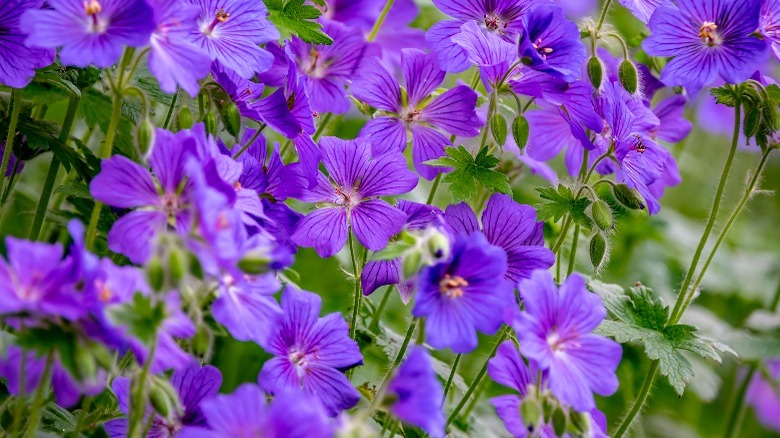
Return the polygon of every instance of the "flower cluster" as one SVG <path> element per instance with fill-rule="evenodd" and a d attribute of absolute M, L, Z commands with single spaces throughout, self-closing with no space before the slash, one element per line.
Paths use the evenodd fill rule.
<path fill-rule="evenodd" d="M 23 163 L 51 150 L 53 156 L 28 240 L 7 235 L 0 255 L 0 374 L 15 407 L 9 424 L 4 415 L 0 427 L 11 435 L 53 429 L 41 416 L 50 394 L 59 409 L 79 409 L 77 422 L 66 432 L 77 435 L 103 428 L 109 436 L 269 436 L 300 437 L 367 436 L 416 428 L 436 438 L 467 425 L 458 415 L 485 375 L 514 392 L 489 399 L 512 436 L 606 436 L 607 422 L 594 397 L 616 393 L 622 349 L 610 323 L 653 319 L 625 316 L 630 297 L 602 299 L 575 270 L 579 236 L 590 237 L 589 255 L 594 274 L 607 263 L 618 218 L 630 210 L 659 214 L 664 190 L 683 181 L 668 145 L 684 140 L 692 129 L 685 107 L 709 86 L 720 103 L 736 108 L 736 134 L 768 153 L 780 140 L 780 88 L 766 75 L 771 52 L 780 60 L 780 4 L 775 0 L 620 0 L 648 29 L 636 62 L 624 37 L 603 23 L 612 2 L 607 1 L 600 20 L 575 20 L 592 5 L 550 0 L 433 0 L 434 7 L 447 18 L 418 29 L 418 6 L 411 0 L 253 0 L 0 0 L 0 82 L 4 91 L 0 178 L 0 215 L 19 178 L 40 168 Z M 467 391 L 457 388 L 460 357 L 480 351 L 481 336 L 497 337 L 496 347 Z M 540 188 L 541 202 L 532 201 L 517 178 L 524 169 L 558 186 Z M 661 339 L 677 327 L 691 337 L 694 330 L 676 324 L 689 302 L 648 329 Z M 225 364 L 223 351 L 247 347 L 257 352 L 252 361 Z M 343 262 L 348 281 L 332 281 L 327 295 L 316 282 Z M 393 287 L 400 293 L 403 318 L 385 318 Z M 49 106 L 68 99 L 62 125 L 45 119 Z M 749 392 L 763 404 L 774 396 L 758 379 Z M 686 338 L 667 348 L 709 352 Z M 702 249 L 701 244 L 680 294 L 685 299 Z M 405 338 L 391 331 L 398 320 L 411 319 Z M 60 165 L 69 171 L 64 184 L 54 191 Z M 227 370 L 250 369 L 250 379 L 235 379 Z M 469 84 L 453 76 L 467 70 L 473 75 Z M 464 398 L 452 407 L 448 397 L 459 390 Z M 563 247 L 572 237 L 567 273 Z M 442 362 L 448 351 L 457 355 L 452 366 Z M 736 147 L 736 136 L 718 198 Z"/>

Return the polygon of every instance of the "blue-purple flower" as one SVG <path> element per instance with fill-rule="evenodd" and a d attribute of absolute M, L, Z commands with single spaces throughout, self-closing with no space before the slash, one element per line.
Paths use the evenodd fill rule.
<path fill-rule="evenodd" d="M 59 56 L 63 64 L 84 67 L 91 65 L 99 67 L 109 67 L 117 61 L 125 46 L 139 47 L 147 44 L 151 33 L 155 27 L 152 10 L 145 0 L 48 0 L 49 9 L 29 9 L 21 15 L 21 28 L 28 36 L 25 42 L 27 46 L 50 49 L 60 47 Z"/>
<path fill-rule="evenodd" d="M 277 394 L 292 390 L 301 390 L 317 399 L 325 408 L 329 415 L 335 416 L 341 411 L 352 407 L 359 401 L 360 395 L 344 375 L 343 371 L 362 364 L 362 356 L 356 342 L 349 337 L 347 324 L 339 313 L 334 313 L 319 319 L 321 300 L 318 295 L 287 286 L 282 295 L 283 317 L 264 345 L 265 350 L 275 356 L 265 363 L 258 378 L 261 388 L 270 393 Z"/>
<path fill-rule="evenodd" d="M 682 85 L 694 92 L 716 81 L 719 77 L 730 83 L 739 83 L 748 78 L 766 57 L 766 42 L 752 35 L 758 29 L 761 0 L 679 0 L 676 5 L 662 5 L 655 10 L 649 22 L 650 35 L 643 43 L 643 48 L 649 55 L 656 56 L 673 57 L 662 70 L 661 79 L 666 85 Z"/>
<path fill-rule="evenodd" d="M 248 79 L 258 72 L 262 72 L 270 68 L 273 62 L 273 56 L 258 45 L 277 40 L 280 32 L 267 20 L 267 9 L 262 1 L 224 0 L 189 0 L 200 7 L 196 28 L 191 31 L 190 40 L 209 54 L 211 58 L 224 68 L 235 71 L 240 77 Z"/>
<path fill-rule="evenodd" d="M 750 383 L 746 397 L 746 402 L 753 407 L 759 421 L 765 426 L 775 431 L 780 431 L 780 395 L 777 390 L 777 383 L 780 378 L 780 359 L 776 358 L 770 358 L 765 363 L 767 374 L 757 373 Z M 772 380 L 767 379 L 768 376 Z"/>
<path fill-rule="evenodd" d="M 424 348 L 414 347 L 404 362 L 400 365 L 388 386 L 387 393 L 392 399 L 389 409 L 392 414 L 403 421 L 421 428 L 434 438 L 444 437 L 445 418 L 442 409 L 444 396 L 442 386 L 434 370 L 430 357 Z"/>
<path fill-rule="evenodd" d="M 54 59 L 55 51 L 49 48 L 45 49 L 26 46 L 24 42 L 27 36 L 20 28 L 20 17 L 28 10 L 41 8 L 43 0 L 5 0 L 2 7 L 5 12 L 0 18 L 0 26 L 3 30 L 0 41 L 0 84 L 16 88 L 22 88 L 29 84 L 35 73 L 35 69 L 50 65 Z"/>
<path fill-rule="evenodd" d="M 371 250 L 382 250 L 392 236 L 400 232 L 406 220 L 407 215 L 378 197 L 403 194 L 413 189 L 417 183 L 417 176 L 407 169 L 405 160 L 401 152 L 391 151 L 381 155 L 371 152 L 371 145 L 366 139 L 344 140 L 333 137 L 322 138 L 320 145 L 323 158 L 322 162 L 329 175 L 319 174 L 316 187 L 299 196 L 304 201 L 322 203 L 328 205 L 310 213 L 297 224 L 292 240 L 300 246 L 314 247 L 322 257 L 329 257 L 337 253 L 346 243 L 348 230 L 351 229 L 358 241 Z"/>
<path fill-rule="evenodd" d="M 647 25 L 653 13 L 659 6 L 672 3 L 672 0 L 620 0 L 621 4 L 632 12 L 635 17 Z"/>
<path fill-rule="evenodd" d="M 520 395 L 512 394 L 502 395 L 489 399 L 507 429 L 515 437 L 525 437 L 530 433 L 521 414 L 520 406 L 528 391 L 529 385 L 536 384 L 537 371 L 532 363 L 530 367 L 523 361 L 513 341 L 505 341 L 498 348 L 494 357 L 489 360 L 487 371 L 491 379 L 500 384 L 515 390 Z"/>
<path fill-rule="evenodd" d="M 243 384 L 231 394 L 211 397 L 201 402 L 201 409 L 206 425 L 185 427 L 177 436 L 183 438 L 226 438 L 245 437 L 330 438 L 334 436 L 335 425 L 327 416 L 322 408 L 313 397 L 297 390 L 279 392 L 270 403 L 261 389 L 252 384 Z"/>
<path fill-rule="evenodd" d="M 760 31 L 763 36 L 769 43 L 776 59 L 780 62 L 780 2 L 773 0 L 764 0 L 761 11 L 760 26 Z"/>
<path fill-rule="evenodd" d="M 542 4 L 532 8 L 522 16 L 523 27 L 521 33 L 518 49 L 518 54 L 522 62 L 532 69 L 547 73 L 568 82 L 575 80 L 580 74 L 581 68 L 586 56 L 586 51 L 580 37 L 580 32 L 576 24 L 566 19 L 562 8 L 558 6 Z"/>
<path fill-rule="evenodd" d="M 610 395 L 616 391 L 618 382 L 615 371 L 620 361 L 622 352 L 620 345 L 613 341 L 591 333 L 606 316 L 606 311 L 598 296 L 588 291 L 582 277 L 576 273 L 569 276 L 559 289 L 548 271 L 538 270 L 528 279 L 521 282 L 519 289 L 525 305 L 525 310 L 516 322 L 515 327 L 522 353 L 540 370 L 546 372 L 550 390 L 562 402 L 571 406 L 579 412 L 586 412 L 596 407 L 593 394 Z"/>
<path fill-rule="evenodd" d="M 150 405 L 145 416 L 153 416 L 146 436 L 152 438 L 163 438 L 174 437 L 183 427 L 201 427 L 206 425 L 206 419 L 201 410 L 201 402 L 217 395 L 222 382 L 222 376 L 218 369 L 210 365 L 202 366 L 197 362 L 192 362 L 185 368 L 173 372 L 170 382 L 178 397 L 182 410 L 174 409 L 169 417 L 164 417 L 154 412 Z M 119 408 L 122 413 L 128 416 L 130 409 L 130 379 L 126 377 L 117 377 L 112 383 L 113 392 L 117 396 Z M 125 437 L 127 433 L 128 421 L 125 417 L 105 422 L 106 431 L 110 437 L 115 438 Z"/>
<path fill-rule="evenodd" d="M 453 245 L 450 260 L 425 268 L 419 275 L 415 306 L 412 311 L 414 316 L 426 318 L 426 341 L 436 349 L 450 348 L 457 353 L 468 353 L 478 345 L 477 331 L 489 334 L 495 333 L 503 323 L 505 310 L 514 306 L 513 286 L 505 278 L 507 267 L 507 256 L 504 250 L 489 243 L 481 233 L 475 232 L 469 235 L 457 237 Z"/>
<path fill-rule="evenodd" d="M 450 141 L 442 132 L 470 137 L 478 134 L 481 124 L 475 112 L 477 94 L 466 85 L 459 85 L 431 99 L 431 95 L 444 79 L 445 72 L 438 67 L 435 53 L 426 54 L 418 50 L 409 49 L 402 52 L 402 68 L 407 94 L 403 95 L 400 86 L 394 77 L 376 60 L 369 60 L 361 75 L 351 88 L 355 96 L 386 114 L 370 119 L 361 132 L 361 136 L 370 139 L 375 154 L 391 151 L 403 151 L 411 134 L 415 168 L 421 176 L 431 180 L 442 169 L 422 164 L 426 161 L 435 159 L 444 155 L 445 146 L 450 145 Z"/>

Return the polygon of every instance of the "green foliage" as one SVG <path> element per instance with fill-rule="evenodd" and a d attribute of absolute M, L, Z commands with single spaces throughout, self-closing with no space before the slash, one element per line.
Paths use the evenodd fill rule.
<path fill-rule="evenodd" d="M 566 213 L 570 214 L 575 223 L 587 229 L 591 227 L 592 220 L 588 216 L 585 211 L 591 203 L 590 199 L 586 197 L 576 197 L 572 189 L 560 183 L 557 188 L 553 187 L 540 187 L 536 189 L 543 201 L 536 206 L 537 210 L 537 215 L 540 220 L 546 220 L 551 219 L 555 222 L 559 221 Z"/>
<path fill-rule="evenodd" d="M 329 45 L 334 41 L 329 36 L 322 31 L 322 25 L 314 20 L 320 16 L 322 12 L 316 6 L 304 4 L 304 0 L 263 0 L 268 9 L 269 15 L 269 19 L 280 31 L 282 38 L 289 38 L 290 35 L 295 35 L 304 41 L 315 44 L 322 44 Z"/>
<path fill-rule="evenodd" d="M 508 175 L 494 169 L 500 164 L 500 159 L 490 154 L 487 147 L 483 147 L 474 158 L 464 146 L 447 147 L 446 156 L 425 162 L 425 164 L 442 167 L 450 167 L 455 169 L 443 178 L 443 182 L 447 183 L 452 198 L 452 202 L 456 203 L 473 198 L 478 192 L 480 186 L 491 192 L 511 193 Z"/>
<path fill-rule="evenodd" d="M 683 354 L 683 350 L 720 362 L 722 353 L 737 354 L 723 343 L 699 335 L 696 327 L 682 324 L 668 325 L 668 308 L 660 298 L 654 296 L 651 289 L 639 284 L 625 292 L 618 286 L 604 284 L 598 281 L 591 281 L 589 285 L 593 291 L 600 295 L 611 317 L 600 325 L 597 330 L 600 334 L 611 337 L 621 343 L 638 342 L 644 345 L 646 355 L 652 360 L 658 360 L 661 373 L 666 376 L 678 395 L 682 395 L 687 383 L 693 376 L 693 369 L 689 360 Z"/>
<path fill-rule="evenodd" d="M 109 318 L 117 325 L 126 326 L 132 334 L 146 343 L 150 343 L 159 326 L 162 322 L 165 316 L 163 306 L 159 303 L 153 303 L 151 297 L 146 296 L 139 292 L 134 295 L 132 302 L 118 306 L 109 310 Z"/>

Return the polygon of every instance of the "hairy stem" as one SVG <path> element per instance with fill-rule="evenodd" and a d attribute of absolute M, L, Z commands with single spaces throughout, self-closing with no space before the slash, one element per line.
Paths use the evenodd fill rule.
<path fill-rule="evenodd" d="M 172 115 L 175 109 L 177 102 L 179 94 L 179 89 L 177 86 L 177 89 L 173 96 L 166 115 L 162 129 L 168 129 L 169 124 L 172 118 Z"/>
<path fill-rule="evenodd" d="M 457 354 L 451 367 L 451 371 L 445 386 L 443 396 L 442 403 L 446 402 L 447 395 L 454 379 L 458 365 L 462 357 L 462 354 Z"/>
<path fill-rule="evenodd" d="M 596 32 L 597 32 L 601 29 L 604 22 L 610 6 L 611 4 L 611 0 L 607 0 L 603 8 L 596 28 Z"/>
<path fill-rule="evenodd" d="M 567 268 L 567 277 L 571 275 L 573 271 L 574 267 L 574 263 L 577 250 L 578 243 L 580 232 L 580 225 L 578 224 L 575 226 L 571 250 L 569 257 L 568 267 Z"/>
<path fill-rule="evenodd" d="M 54 352 L 49 352 L 46 359 L 46 364 L 37 388 L 34 398 L 25 435 L 28 438 L 34 438 L 40 417 L 40 410 L 44 401 L 44 396 L 51 380 L 54 358 Z"/>
<path fill-rule="evenodd" d="M 634 419 L 645 405 L 659 368 L 659 361 L 655 359 L 651 364 L 641 387 L 638 395 L 629 411 L 626 415 L 613 436 L 613 438 L 620 438 L 627 432 Z"/>
<path fill-rule="evenodd" d="M 361 268 L 358 263 L 354 247 L 354 236 L 352 232 L 349 233 L 349 247 L 352 264 L 352 274 L 354 278 L 354 299 L 351 320 L 349 331 L 350 338 L 355 339 L 356 328 L 357 324 L 357 318 L 361 304 L 362 296 L 361 286 L 360 282 Z"/>
<path fill-rule="evenodd" d="M 392 285 L 387 287 L 378 307 L 374 313 L 371 320 L 369 324 L 369 330 L 374 330 L 378 328 L 379 320 L 388 302 L 392 292 L 394 286 Z"/>
<path fill-rule="evenodd" d="M 10 106 L 10 118 L 2 160 L 0 167 L 0 192 L 2 194 L 6 178 L 6 173 L 10 159 L 16 129 L 18 122 L 21 109 L 21 91 L 16 89 L 11 89 Z M 4 204 L 0 204 L 0 208 L 1 210 Z"/>
<path fill-rule="evenodd" d="M 384 7 L 381 12 L 379 16 L 373 26 L 367 39 L 368 42 L 372 42 L 376 37 L 380 29 L 395 1 L 396 0 L 387 0 Z"/>

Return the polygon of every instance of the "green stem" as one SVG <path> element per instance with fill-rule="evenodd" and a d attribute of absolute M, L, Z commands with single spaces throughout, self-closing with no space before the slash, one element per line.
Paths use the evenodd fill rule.
<path fill-rule="evenodd" d="M 651 364 L 640 391 L 631 408 L 622 421 L 613 437 L 614 438 L 620 438 L 626 433 L 634 419 L 644 406 L 651 390 L 654 380 L 657 375 L 659 366 L 659 361 L 655 359 Z"/>
<path fill-rule="evenodd" d="M 764 154 L 742 197 L 730 216 L 722 230 L 720 232 L 715 243 L 696 280 L 691 288 L 692 291 L 696 291 L 702 281 L 704 276 L 721 244 L 725 238 L 734 222 L 741 212 L 746 204 L 752 196 L 755 187 L 765 164 L 770 153 L 774 149 L 768 149 Z M 684 313 L 687 308 L 693 299 L 694 293 L 688 295 L 681 309 L 680 314 Z"/>
<path fill-rule="evenodd" d="M 332 117 L 332 113 L 326 113 L 323 117 L 319 124 L 318 123 L 317 129 L 311 139 L 316 142 L 323 134 L 325 129 L 330 121 Z"/>
<path fill-rule="evenodd" d="M 267 125 L 262 123 L 260 126 L 249 140 L 242 147 L 239 151 L 234 154 L 232 158 L 236 159 L 242 155 L 254 142 L 260 135 L 263 131 Z"/>
<path fill-rule="evenodd" d="M 54 356 L 53 352 L 50 352 L 47 356 L 45 367 L 40 380 L 35 394 L 33 403 L 25 436 L 28 438 L 34 438 L 40 417 L 40 410 L 43 404 L 45 394 L 50 382 L 53 368 Z"/>
<path fill-rule="evenodd" d="M 350 338 L 355 339 L 356 328 L 357 324 L 357 318 L 361 304 L 362 294 L 360 281 L 361 269 L 358 264 L 354 248 L 354 237 L 352 232 L 349 233 L 349 247 L 352 264 L 352 272 L 354 279 L 354 299 L 351 320 L 349 331 Z"/>
<path fill-rule="evenodd" d="M 387 287 L 378 307 L 375 312 L 369 325 L 369 330 L 375 330 L 378 326 L 379 321 L 380 317 L 384 310 L 388 302 L 392 292 L 393 287 L 392 285 Z"/>
<path fill-rule="evenodd" d="M 409 344 L 414 332 L 419 319 L 415 317 L 411 321 L 404 339 L 397 355 L 391 367 L 380 386 L 380 388 L 377 392 L 367 410 L 366 416 L 370 416 L 379 406 L 384 396 L 384 393 L 396 369 L 402 361 Z"/>
<path fill-rule="evenodd" d="M 495 344 L 492 350 L 489 354 L 488 357 L 472 383 L 469 387 L 461 400 L 449 416 L 447 420 L 446 425 L 450 424 L 454 421 L 473 393 L 487 370 L 488 362 L 495 354 L 500 345 L 506 337 L 508 333 L 508 327 L 504 327 L 501 331 Z"/>
<path fill-rule="evenodd" d="M 741 101 L 738 93 L 735 105 L 735 118 L 734 129 L 731 147 L 724 166 L 716 192 L 705 229 L 700 239 L 699 243 L 680 290 L 673 310 L 669 320 L 669 324 L 675 324 L 682 316 L 683 305 L 687 300 L 687 294 L 704 248 L 713 229 L 718 213 L 723 194 L 736 151 L 740 132 L 741 116 Z M 691 293 L 695 293 L 695 289 Z"/>
<path fill-rule="evenodd" d="M 165 120 L 162 129 L 167 129 L 172 118 L 172 115 L 175 109 L 177 102 L 179 94 L 179 89 L 177 86 L 177 89 L 173 96 L 167 112 Z"/>
<path fill-rule="evenodd" d="M 477 387 L 469 403 L 463 412 L 463 417 L 468 419 L 468 417 L 478 402 L 481 395 L 490 380 L 488 379 L 483 379 Z"/>
<path fill-rule="evenodd" d="M 146 401 L 145 398 L 146 381 L 151 363 L 154 359 L 157 345 L 157 335 L 155 331 L 152 338 L 152 343 L 149 349 L 149 353 L 141 370 L 136 387 L 131 388 L 131 397 L 130 412 L 128 416 L 128 426 L 127 437 L 132 438 L 141 437 L 138 427 L 143 425 Z"/>
<path fill-rule="evenodd" d="M 608 11 L 611 4 L 611 0 L 607 0 L 603 8 L 596 28 L 596 32 L 597 32 L 601 29 L 605 19 Z"/>
<path fill-rule="evenodd" d="M 395 0 L 387 0 L 387 1 L 379 16 L 373 26 L 367 39 L 368 42 L 372 42 L 376 37 L 385 19 L 393 5 Z"/>
<path fill-rule="evenodd" d="M 10 119 L 2 161 L 0 165 L 0 192 L 2 194 L 5 183 L 6 173 L 10 159 L 10 155 L 12 151 L 13 143 L 21 109 L 21 91 L 16 89 L 11 89 L 10 108 Z M 0 204 L 1 209 L 4 204 Z"/>
<path fill-rule="evenodd" d="M 442 403 L 446 402 L 447 395 L 454 379 L 456 373 L 457 367 L 461 359 L 462 354 L 457 354 L 451 367 L 451 371 L 445 386 L 444 389 L 444 393 Z"/>
<path fill-rule="evenodd" d="M 44 219 L 59 169 L 60 163 L 57 157 L 53 155 L 51 163 L 48 171 L 37 207 L 35 216 L 32 225 L 29 237 L 30 240 L 37 240 L 39 236 Z M 60 144 L 65 145 L 69 138 L 73 126 L 79 103 L 79 97 L 71 95 L 58 140 Z"/>
<path fill-rule="evenodd" d="M 442 174 L 440 171 L 436 176 L 426 201 L 426 204 L 431 205 L 434 199 L 442 178 Z"/>
<path fill-rule="evenodd" d="M 565 219 L 562 227 L 561 234 L 556 242 L 551 249 L 555 254 L 559 250 L 565 239 L 569 228 L 571 224 L 571 219 L 568 215 Z"/>
<path fill-rule="evenodd" d="M 574 232 L 572 246 L 567 269 L 567 277 L 571 275 L 573 271 L 574 267 L 574 263 L 577 249 L 580 231 L 580 226 L 578 223 L 575 227 Z"/>
<path fill-rule="evenodd" d="M 13 420 L 13 424 L 11 430 L 11 436 L 16 436 L 17 432 L 20 430 L 24 423 L 23 415 L 26 404 L 25 398 L 26 394 L 26 384 L 27 354 L 23 352 L 20 359 L 19 382 L 19 388 Z M 24 331 L 24 326 L 22 326 L 20 331 Z"/>

